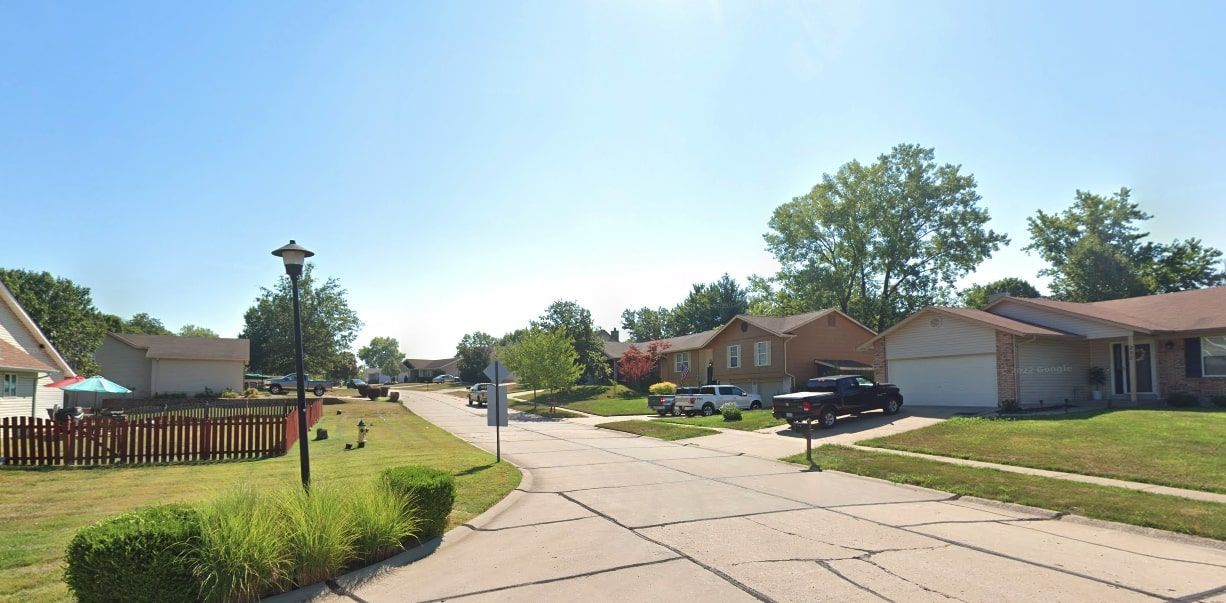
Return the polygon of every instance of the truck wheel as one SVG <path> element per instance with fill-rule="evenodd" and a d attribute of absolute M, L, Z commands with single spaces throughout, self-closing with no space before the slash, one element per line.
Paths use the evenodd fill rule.
<path fill-rule="evenodd" d="M 885 414 L 891 415 L 898 413 L 901 405 L 899 400 L 893 397 L 888 399 L 883 409 Z"/>
<path fill-rule="evenodd" d="M 678 408 L 674 406 L 671 411 L 672 416 L 677 417 L 681 416 L 682 415 L 682 411 Z"/>
<path fill-rule="evenodd" d="M 277 384 L 272 384 L 269 388 L 270 393 L 274 395 L 278 395 L 282 394 L 284 390 L 281 385 Z"/>
<path fill-rule="evenodd" d="M 750 404 L 750 410 L 759 410 L 762 408 L 762 404 L 758 401 L 755 401 Z"/>
<path fill-rule="evenodd" d="M 702 416 L 712 416 L 715 412 L 715 408 L 712 404 L 708 403 L 702 407 Z"/>
<path fill-rule="evenodd" d="M 834 427 L 837 422 L 837 415 L 835 411 L 832 407 L 827 406 L 822 408 L 819 412 L 818 418 L 822 428 L 828 429 Z"/>
<path fill-rule="evenodd" d="M 696 412 L 694 411 L 686 411 L 685 414 L 686 417 L 694 417 L 696 414 Z"/>
<path fill-rule="evenodd" d="M 318 397 L 322 397 L 325 393 L 326 389 L 322 386 L 316 386 L 313 391 L 314 395 Z"/>

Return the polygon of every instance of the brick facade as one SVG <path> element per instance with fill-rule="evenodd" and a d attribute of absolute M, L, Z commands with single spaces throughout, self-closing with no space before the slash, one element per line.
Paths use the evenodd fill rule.
<path fill-rule="evenodd" d="M 998 402 L 1009 400 L 1015 401 L 1019 400 L 1016 354 L 1016 344 L 1014 335 L 1000 331 L 996 331 L 996 361 Z"/>
<path fill-rule="evenodd" d="M 1187 377 L 1186 372 L 1185 347 L 1184 337 L 1158 339 L 1156 343 L 1158 376 L 1161 393 L 1164 397 L 1172 393 L 1190 393 L 1203 400 L 1220 395 L 1226 395 L 1226 377 Z M 1169 342 L 1173 347 L 1169 350 L 1165 349 Z"/>
<path fill-rule="evenodd" d="M 886 356 L 886 339 L 880 339 L 873 343 L 872 352 L 872 362 L 874 374 L 874 380 L 881 383 L 888 382 L 888 378 Z"/>

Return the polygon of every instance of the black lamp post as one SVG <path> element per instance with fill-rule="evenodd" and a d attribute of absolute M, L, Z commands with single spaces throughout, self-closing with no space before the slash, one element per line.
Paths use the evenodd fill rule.
<path fill-rule="evenodd" d="M 299 245 L 292 239 L 288 244 L 273 251 L 272 254 L 282 258 L 287 273 L 290 277 L 293 303 L 298 412 L 299 446 L 301 479 L 304 489 L 309 490 L 310 476 L 310 465 L 308 448 L 305 383 L 304 358 L 299 293 L 299 280 L 303 272 L 305 259 L 314 255 L 314 253 Z"/>

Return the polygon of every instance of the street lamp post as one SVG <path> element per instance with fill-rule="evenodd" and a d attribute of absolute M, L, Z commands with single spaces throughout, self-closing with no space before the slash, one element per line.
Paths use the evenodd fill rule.
<path fill-rule="evenodd" d="M 290 278 L 292 291 L 294 323 L 298 413 L 298 424 L 301 480 L 304 488 L 309 491 L 310 477 L 310 467 L 307 431 L 307 411 L 305 391 L 305 378 L 299 291 L 299 281 L 304 269 L 305 259 L 315 254 L 292 240 L 288 244 L 273 251 L 272 254 L 283 259 L 286 272 Z"/>

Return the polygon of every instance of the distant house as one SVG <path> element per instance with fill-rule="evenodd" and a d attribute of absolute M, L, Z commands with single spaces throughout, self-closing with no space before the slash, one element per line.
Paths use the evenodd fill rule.
<path fill-rule="evenodd" d="M 427 359 L 406 359 L 402 361 L 403 371 L 395 375 L 385 375 L 377 369 L 370 369 L 367 373 L 367 381 L 373 383 L 386 383 L 394 380 L 398 382 L 427 382 L 440 375 L 447 374 L 455 376 L 459 376 L 459 357 L 431 360 Z"/>
<path fill-rule="evenodd" d="M 1015 401 L 1025 405 L 1056 404 L 1095 397 L 1088 376 L 1091 368 L 1101 368 L 1107 378 L 1098 395 L 1102 398 L 1133 402 L 1158 399 L 1178 391 L 1204 398 L 1226 394 L 1226 286 L 1199 290 L 1088 303 L 1080 303 L 1002 296 L 983 309 L 931 307 L 912 315 L 879 335 L 863 347 L 873 352 L 878 379 L 898 384 L 908 405 L 994 406 L 1003 401 Z"/>
<path fill-rule="evenodd" d="M 105 377 L 132 390 L 131 398 L 149 398 L 167 394 L 196 394 L 207 391 L 220 392 L 226 389 L 241 391 L 244 382 L 245 366 L 250 359 L 249 341 L 244 339 L 108 333 L 95 356 Z"/>
<path fill-rule="evenodd" d="M 0 282 L 0 417 L 31 416 L 47 418 L 46 410 L 63 404 L 63 391 L 57 388 L 42 387 L 47 384 L 65 378 L 75 376 L 74 372 L 17 301 L 10 291 Z"/>

